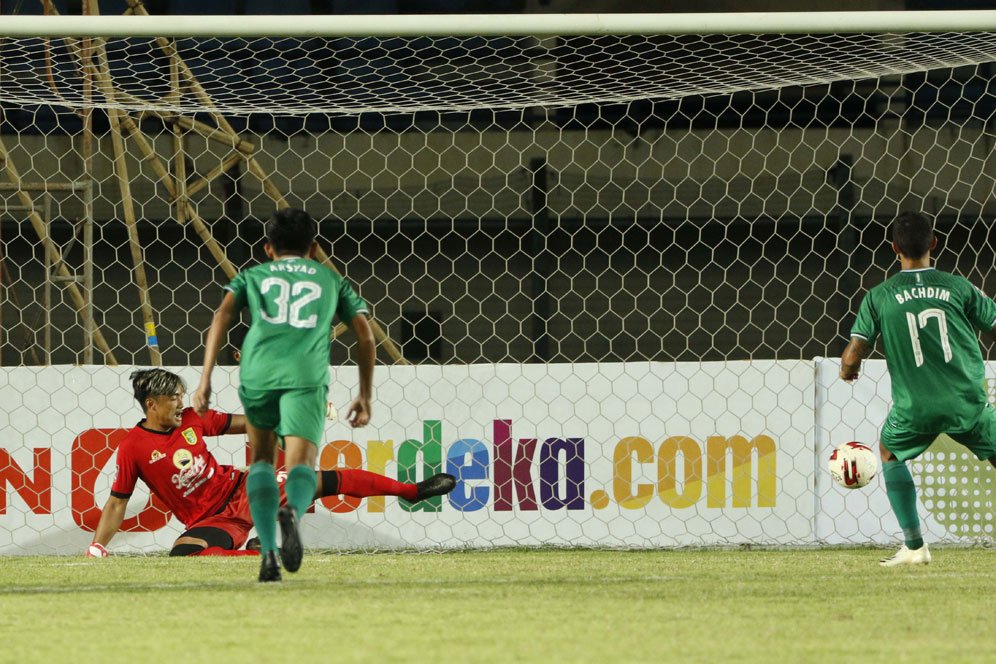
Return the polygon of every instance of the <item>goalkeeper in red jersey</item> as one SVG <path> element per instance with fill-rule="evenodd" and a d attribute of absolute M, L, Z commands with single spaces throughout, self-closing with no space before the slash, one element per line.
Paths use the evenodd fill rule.
<path fill-rule="evenodd" d="M 123 522 L 128 501 L 138 481 L 142 480 L 186 527 L 169 552 L 171 556 L 208 555 L 232 555 L 244 545 L 254 524 L 248 506 L 245 470 L 217 463 L 203 437 L 246 433 L 245 416 L 208 410 L 201 414 L 183 405 L 186 388 L 181 376 L 162 369 L 150 369 L 131 373 L 134 395 L 146 415 L 127 435 L 118 446 L 116 475 L 87 555 L 105 558 L 109 543 Z M 452 491 L 455 483 L 452 476 L 439 474 L 417 484 L 401 483 L 384 476 L 361 470 L 324 470 L 315 472 L 315 498 L 342 494 L 355 497 L 394 495 L 413 502 Z M 287 502 L 281 490 L 280 501 Z"/>

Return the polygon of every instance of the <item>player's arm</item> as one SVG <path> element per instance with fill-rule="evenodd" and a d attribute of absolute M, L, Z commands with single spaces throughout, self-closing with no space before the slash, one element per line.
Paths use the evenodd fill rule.
<path fill-rule="evenodd" d="M 865 339 L 859 336 L 852 336 L 850 342 L 843 352 L 841 360 L 840 378 L 849 382 L 858 378 L 862 361 L 870 354 L 871 347 Z"/>
<path fill-rule="evenodd" d="M 226 435 L 237 435 L 246 433 L 246 419 L 244 415 L 232 414 L 229 425 L 225 432 Z"/>
<path fill-rule="evenodd" d="M 357 396 L 349 406 L 346 418 L 352 427 L 361 427 L 369 423 L 371 412 L 372 381 L 375 362 L 376 350 L 374 337 L 366 315 L 357 313 L 350 321 L 350 325 L 357 339 L 356 355 L 355 359 L 359 370 L 359 392 Z"/>
<path fill-rule="evenodd" d="M 225 296 L 214 314 L 205 343 L 205 352 L 200 383 L 193 396 L 193 406 L 199 413 L 203 414 L 209 406 L 211 393 L 211 375 L 217 360 L 218 354 L 224 342 L 227 332 L 238 312 L 235 295 L 231 292 L 226 292 Z"/>
<path fill-rule="evenodd" d="M 125 516 L 128 499 L 111 495 L 105 504 L 95 532 L 93 542 L 88 549 L 87 556 L 94 557 L 107 557 L 106 547 L 120 528 Z"/>

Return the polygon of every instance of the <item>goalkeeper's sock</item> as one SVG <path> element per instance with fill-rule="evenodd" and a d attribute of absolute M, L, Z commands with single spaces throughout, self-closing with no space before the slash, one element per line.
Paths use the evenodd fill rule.
<path fill-rule="evenodd" d="M 260 555 L 259 551 L 251 550 L 232 550 L 226 549 L 216 546 L 212 546 L 206 548 L 194 555 L 199 556 L 258 556 Z"/>
<path fill-rule="evenodd" d="M 276 539 L 277 524 L 276 519 L 279 507 L 280 495 L 278 484 L 276 479 L 274 466 L 265 462 L 255 462 L 250 466 L 246 482 L 246 489 L 249 500 L 250 512 L 260 540 L 261 553 L 264 555 L 268 552 L 277 550 Z"/>
<path fill-rule="evenodd" d="M 923 540 L 920 528 L 920 521 L 917 513 L 915 485 L 911 474 L 905 463 L 900 460 L 883 462 L 883 473 L 885 480 L 888 499 L 892 508 L 903 531 L 905 543 L 908 549 L 920 549 L 923 545 Z"/>
<path fill-rule="evenodd" d="M 334 471 L 338 474 L 338 489 L 337 493 L 354 497 L 384 496 L 385 495 L 402 497 L 411 502 L 415 502 L 417 495 L 417 484 L 402 483 L 388 477 L 368 471 L 352 469 Z M 323 493 L 329 494 L 324 489 L 328 488 L 323 486 Z"/>
<path fill-rule="evenodd" d="M 314 501 L 316 485 L 316 478 L 315 471 L 307 465 L 295 465 L 288 473 L 285 485 L 285 491 L 287 498 L 287 503 L 293 508 L 299 516 L 304 514 Z"/>

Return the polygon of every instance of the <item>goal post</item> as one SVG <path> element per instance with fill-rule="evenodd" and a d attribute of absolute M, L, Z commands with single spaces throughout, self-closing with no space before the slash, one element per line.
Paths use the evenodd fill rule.
<path fill-rule="evenodd" d="M 832 446 L 851 440 L 875 443 L 891 399 L 883 360 L 875 355 L 854 387 L 837 380 L 837 363 L 863 292 L 895 270 L 885 228 L 900 209 L 930 213 L 943 240 L 937 264 L 994 293 L 991 232 L 996 188 L 996 11 L 790 14 L 211 17 L 149 16 L 139 0 L 129 0 L 128 16 L 3 16 L 0 22 L 0 278 L 0 554 L 79 553 L 87 542 L 109 488 L 119 436 L 140 418 L 127 379 L 133 367 L 162 363 L 196 385 L 203 337 L 227 279 L 260 260 L 261 224 L 277 206 L 303 206 L 321 221 L 322 258 L 352 281 L 372 306 L 379 345 L 373 423 L 362 431 L 328 420 L 320 467 L 360 467 L 411 482 L 438 471 L 460 478 L 453 495 L 413 506 L 395 499 L 323 498 L 303 520 L 306 544 L 341 549 L 482 547 L 524 545 L 655 547 L 661 546 L 890 544 L 900 536 L 880 480 L 853 492 L 833 486 L 825 467 Z M 990 542 L 993 536 L 993 479 L 966 451 L 945 438 L 914 464 L 929 541 Z M 131 499 L 128 528 L 113 540 L 117 551 L 150 552 L 166 549 L 182 528 L 145 495 Z M 342 412 L 358 382 L 350 361 L 352 336 L 341 325 L 334 331 L 331 404 Z M 218 370 L 218 407 L 238 413 L 238 367 Z M 223 463 L 245 464 L 244 440 L 226 436 L 210 444 Z M 40 221 L 44 183 L 84 193 L 57 197 Z M 68 276 L 92 271 L 83 291 Z M 996 364 L 986 363 L 992 395 Z M 81 219 L 93 229 L 84 243 Z"/>

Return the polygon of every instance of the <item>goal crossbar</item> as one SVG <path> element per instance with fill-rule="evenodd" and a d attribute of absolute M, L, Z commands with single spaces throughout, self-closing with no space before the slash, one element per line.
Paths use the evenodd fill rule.
<path fill-rule="evenodd" d="M 536 36 L 655 34 L 803 34 L 913 32 L 983 32 L 996 30 L 996 10 L 964 10 L 939 12 L 913 11 L 645 14 L 409 15 L 403 16 L 366 15 L 250 16 L 180 16 L 5 16 L 0 23 L 0 37 L 122 37 L 262 37 L 461 36 Z"/>

